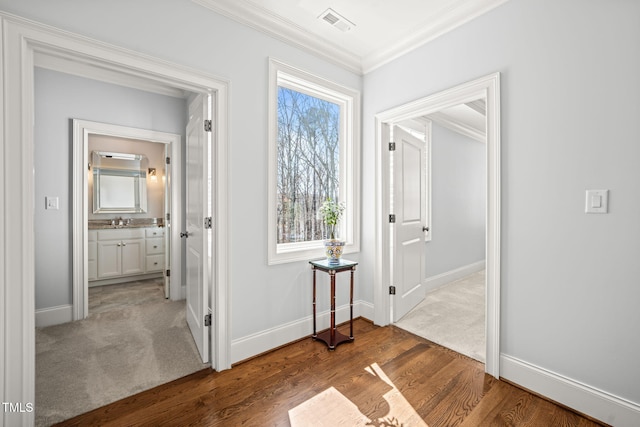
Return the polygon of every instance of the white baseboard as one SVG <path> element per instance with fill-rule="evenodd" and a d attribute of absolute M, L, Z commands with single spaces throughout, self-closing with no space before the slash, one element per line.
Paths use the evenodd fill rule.
<path fill-rule="evenodd" d="M 552 400 L 605 423 L 617 427 L 630 427 L 640 426 L 640 404 L 629 401 L 555 373 L 507 355 L 501 355 L 500 359 L 501 363 L 500 372 L 501 377 L 534 392 L 545 396 Z"/>
<path fill-rule="evenodd" d="M 45 327 L 65 323 L 73 321 L 73 314 L 72 305 L 64 305 L 37 310 L 36 309 L 35 316 L 36 327 Z"/>
<path fill-rule="evenodd" d="M 484 270 L 487 262 L 484 260 L 471 264 L 425 279 L 425 285 L 427 292 L 436 289 L 456 280 L 461 279 L 471 274 Z"/>
<path fill-rule="evenodd" d="M 272 328 L 241 338 L 233 340 L 231 344 L 231 364 L 236 363 L 307 336 L 311 335 L 313 331 L 313 320 L 311 315 L 306 317 L 283 325 Z M 361 301 L 354 301 L 354 318 L 361 317 L 369 319 L 373 319 L 373 305 L 367 302 Z M 317 331 L 329 328 L 330 320 L 330 311 L 325 311 L 317 315 Z M 344 305 L 336 308 L 336 324 L 340 324 L 349 320 L 349 305 Z"/>

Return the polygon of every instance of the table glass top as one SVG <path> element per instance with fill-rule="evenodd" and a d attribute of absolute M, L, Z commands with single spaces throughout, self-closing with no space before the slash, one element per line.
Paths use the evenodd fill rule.
<path fill-rule="evenodd" d="M 318 268 L 322 269 L 331 270 L 331 269 L 335 270 L 339 270 L 351 268 L 359 264 L 356 262 L 344 259 L 339 259 L 337 263 L 330 263 L 328 259 L 324 259 L 312 261 L 309 261 L 309 263 Z"/>

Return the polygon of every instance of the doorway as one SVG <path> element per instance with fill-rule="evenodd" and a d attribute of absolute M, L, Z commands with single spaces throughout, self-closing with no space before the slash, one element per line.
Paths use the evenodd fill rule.
<path fill-rule="evenodd" d="M 406 255 L 411 245 L 396 245 L 397 249 L 391 251 L 398 265 L 402 259 L 405 268 L 393 270 L 393 282 L 397 289 L 396 294 L 392 299 L 392 317 L 396 326 L 484 363 L 486 350 L 485 337 L 485 296 L 486 282 L 484 278 L 486 221 L 486 173 L 485 100 L 483 98 L 425 116 L 403 121 L 395 125 L 401 132 L 394 132 L 396 151 L 392 152 L 394 176 L 404 176 L 406 182 L 420 182 L 410 174 L 413 160 L 418 171 L 417 151 L 408 157 L 409 163 L 396 160 L 407 141 L 428 146 L 428 156 L 422 156 L 422 164 L 427 163 L 427 187 L 400 189 L 396 178 L 392 197 L 397 218 L 396 223 L 390 226 L 400 233 L 404 230 L 405 235 L 401 240 L 406 241 L 408 237 L 415 241 L 417 260 L 424 262 L 424 268 L 418 269 Z M 420 201 L 420 206 L 430 214 L 416 225 L 415 236 L 403 229 L 410 227 L 403 212 L 403 205 L 411 206 L 411 200 Z M 415 271 L 417 286 L 403 279 L 404 270 Z M 394 171 L 408 167 L 410 171 Z"/>
<path fill-rule="evenodd" d="M 5 381 L 5 388 L 11 392 L 4 397 L 18 401 L 34 401 L 35 352 L 34 255 L 35 240 L 33 223 L 35 194 L 34 187 L 33 133 L 34 109 L 34 70 L 37 53 L 75 63 L 81 69 L 91 69 L 109 74 L 114 71 L 121 75 L 196 93 L 205 93 L 215 95 L 213 114 L 217 144 L 215 148 L 215 186 L 212 190 L 214 219 L 213 247 L 215 268 L 210 302 L 213 309 L 212 334 L 214 341 L 211 360 L 214 370 L 230 369 L 230 335 L 228 235 L 229 224 L 228 133 L 228 83 L 205 73 L 94 42 L 88 39 L 30 22 L 4 18 L 4 79 L 7 90 L 3 94 L 5 139 L 13 141 L 5 152 L 5 165 L 12 165 L 2 172 L 6 189 L 11 189 L 11 197 L 21 198 L 24 202 L 5 206 L 6 224 L 12 223 L 12 229 L 5 236 L 5 248 L 12 247 L 11 251 L 5 252 L 4 265 L 12 267 L 6 271 L 7 322 L 5 329 L 16 332 L 6 336 L 3 346 L 5 365 L 12 373 Z M 32 423 L 34 416 L 27 414 L 26 422 Z"/>
<path fill-rule="evenodd" d="M 377 176 L 381 177 L 376 183 L 377 206 L 376 245 L 376 263 L 379 267 L 374 277 L 375 283 L 374 288 L 375 320 L 377 324 L 385 325 L 391 323 L 394 304 L 391 286 L 396 278 L 393 266 L 399 263 L 393 258 L 399 253 L 391 248 L 394 236 L 389 225 L 389 215 L 394 215 L 392 201 L 392 180 L 387 172 L 391 166 L 391 156 L 389 151 L 390 131 L 397 123 L 425 116 L 448 108 L 482 99 L 486 99 L 486 168 L 487 172 L 486 187 L 486 354 L 485 371 L 495 377 L 499 377 L 499 340 L 500 284 L 500 139 L 499 74 L 495 73 L 395 108 L 376 115 L 376 166 Z"/>
<path fill-rule="evenodd" d="M 162 261 L 163 267 L 160 272 L 164 279 L 164 296 L 173 300 L 180 300 L 182 292 L 179 288 L 180 279 L 176 280 L 175 286 L 170 286 L 171 270 L 174 278 L 181 278 L 181 246 L 172 240 L 176 237 L 172 230 L 181 226 L 181 199 L 180 195 L 181 181 L 180 165 L 181 153 L 180 135 L 156 131 L 74 119 L 73 124 L 73 198 L 74 202 L 73 223 L 73 254 L 74 260 L 73 281 L 73 320 L 81 320 L 89 315 L 88 290 L 92 284 L 107 284 L 139 278 L 148 278 L 158 274 L 158 269 L 149 263 Z M 107 152 L 113 162 L 114 152 L 127 151 L 126 156 L 145 151 L 145 162 L 142 173 L 153 170 L 154 176 L 144 178 L 145 197 L 154 203 L 144 209 L 129 207 L 99 209 L 98 184 L 96 170 L 101 170 L 92 157 L 94 152 Z M 136 268 L 131 270 L 134 276 L 106 270 L 100 269 L 101 247 L 109 248 L 116 244 L 111 241 L 112 228 L 126 232 L 140 232 L 133 243 L 142 242 L 149 243 L 150 249 L 143 245 L 142 253 L 133 252 L 126 257 L 135 260 Z M 146 227 L 155 225 L 154 229 L 130 228 L 132 220 Z M 116 178 L 122 179 L 122 163 L 127 160 L 119 160 Z M 152 196 L 152 188 L 162 189 L 162 198 Z M 152 242 L 163 250 L 150 251 Z M 105 250 L 106 258 L 114 258 L 112 252 Z M 95 238 L 105 234 L 104 243 Z M 95 225 L 95 231 L 89 231 L 89 224 Z M 128 218 L 122 219 L 123 212 L 129 214 Z M 155 229 L 158 236 L 151 235 Z M 143 217 L 134 219 L 135 214 Z M 120 215 L 119 221 L 113 215 Z M 162 154 L 158 154 L 158 145 Z"/>

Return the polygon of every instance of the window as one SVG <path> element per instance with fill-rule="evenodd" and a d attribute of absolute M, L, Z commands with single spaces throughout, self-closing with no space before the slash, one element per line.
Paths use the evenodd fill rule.
<path fill-rule="evenodd" d="M 318 212 L 323 202 L 328 198 L 344 204 L 346 208 L 339 225 L 338 237 L 346 242 L 345 253 L 359 251 L 359 152 L 360 106 L 359 93 L 271 59 L 270 63 L 269 154 L 269 264 L 321 258 L 324 254 L 323 241 L 326 237 L 326 230 Z"/>

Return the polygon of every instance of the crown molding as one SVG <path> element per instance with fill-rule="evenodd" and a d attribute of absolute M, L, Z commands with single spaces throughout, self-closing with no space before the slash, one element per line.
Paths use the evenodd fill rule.
<path fill-rule="evenodd" d="M 193 2 L 242 24 L 299 48 L 355 73 L 362 74 L 361 58 L 346 51 L 333 43 L 319 37 L 296 24 L 277 15 L 266 9 L 249 2 L 238 2 L 234 0 L 192 0 Z"/>
<path fill-rule="evenodd" d="M 383 47 L 363 57 L 346 51 L 340 46 L 319 37 L 293 22 L 249 1 L 225 0 L 192 0 L 193 2 L 242 24 L 299 48 L 353 72 L 363 75 L 421 46 L 504 3 L 509 0 L 465 0 L 457 3 L 448 8 L 443 10 L 429 23 L 416 28 L 410 36 L 387 47 Z"/>

